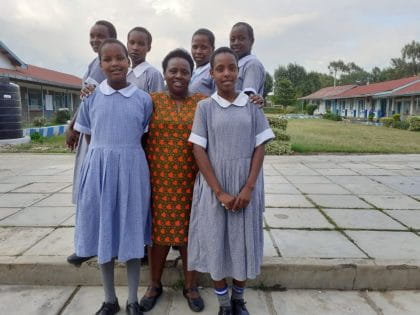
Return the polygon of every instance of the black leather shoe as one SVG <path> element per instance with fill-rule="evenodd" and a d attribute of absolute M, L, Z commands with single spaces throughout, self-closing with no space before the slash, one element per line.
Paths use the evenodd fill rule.
<path fill-rule="evenodd" d="M 141 315 L 145 314 L 141 311 L 140 306 L 138 302 L 128 304 L 127 302 L 126 309 L 126 313 L 129 315 Z"/>
<path fill-rule="evenodd" d="M 196 298 L 191 298 L 186 295 L 192 292 L 196 292 L 199 293 L 198 289 L 197 287 L 193 287 L 191 288 L 184 288 L 183 290 L 183 294 L 186 299 L 187 299 L 190 309 L 195 312 L 201 312 L 204 308 L 204 302 L 200 295 Z"/>
<path fill-rule="evenodd" d="M 232 311 L 232 307 L 230 307 L 220 306 L 219 310 L 218 315 L 233 315 L 234 313 Z"/>
<path fill-rule="evenodd" d="M 96 315 L 113 315 L 118 313 L 120 309 L 120 307 L 117 299 L 115 303 L 106 303 L 104 302 L 101 307 L 95 314 Z"/>
<path fill-rule="evenodd" d="M 155 305 L 158 299 L 161 295 L 163 291 L 162 288 L 163 287 L 150 287 L 146 290 L 150 291 L 149 290 L 155 291 L 156 295 L 149 297 L 143 296 L 139 303 L 140 309 L 141 311 L 146 312 L 150 311 Z"/>
<path fill-rule="evenodd" d="M 73 254 L 67 257 L 67 262 L 74 265 L 78 267 L 80 267 L 82 263 L 87 261 L 96 256 L 83 257 L 77 256 L 74 252 Z"/>
<path fill-rule="evenodd" d="M 233 299 L 231 300 L 232 308 L 232 314 L 235 315 L 249 315 L 249 313 L 245 305 L 247 303 L 242 299 Z"/>

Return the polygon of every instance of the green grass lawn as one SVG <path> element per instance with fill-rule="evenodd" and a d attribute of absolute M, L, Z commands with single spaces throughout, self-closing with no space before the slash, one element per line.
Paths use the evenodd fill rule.
<path fill-rule="evenodd" d="M 328 153 L 338 152 L 347 153 L 420 153 L 420 132 L 415 132 L 391 128 L 354 124 L 343 122 L 338 122 L 321 119 L 306 120 L 301 119 L 289 120 L 287 129 L 287 133 L 291 136 L 292 150 L 298 153 L 319 153 L 323 152 Z"/>
<path fill-rule="evenodd" d="M 43 142 L 32 142 L 25 144 L 11 146 L 11 145 L 4 146 L 0 146 L 0 152 L 15 153 L 69 153 L 70 151 L 65 144 L 65 135 L 52 136 L 54 137 L 43 138 Z"/>

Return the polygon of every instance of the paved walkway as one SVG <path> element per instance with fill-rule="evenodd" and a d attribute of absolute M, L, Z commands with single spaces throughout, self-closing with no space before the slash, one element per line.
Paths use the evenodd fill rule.
<path fill-rule="evenodd" d="M 246 293 L 247 307 L 252 315 L 401 315 L 418 315 L 420 307 L 420 291 L 398 291 L 380 292 L 358 291 L 330 291 L 308 290 L 266 291 L 247 289 Z M 62 314 L 67 315 L 76 315 L 94 314 L 100 306 L 103 298 L 103 292 L 101 287 L 37 286 L 4 286 L 0 287 L 0 314 L 15 315 L 29 314 L 44 315 Z M 164 293 L 153 310 L 144 314 L 151 315 L 177 315 L 194 314 L 188 307 L 186 301 L 182 296 L 182 291 L 169 288 L 165 288 Z M 204 315 L 217 314 L 218 306 L 216 298 L 210 289 L 202 289 L 201 293 L 206 306 L 203 312 L 198 313 Z M 120 304 L 124 308 L 127 295 L 126 288 L 120 287 L 116 289 Z M 139 291 L 139 297 L 146 291 L 143 286 Z M 126 314 L 123 308 L 118 314 Z"/>
<path fill-rule="evenodd" d="M 265 231 L 265 258 L 261 276 L 249 284 L 258 287 L 269 287 L 337 289 L 420 289 L 420 155 L 321 155 L 317 156 L 293 156 L 267 157 L 264 164 L 266 192 Z M 69 285 L 68 287 L 42 287 L 38 289 L 16 286 L 0 286 L 0 314 L 5 296 L 20 296 L 27 293 L 34 302 L 15 306 L 24 308 L 29 305 L 44 307 L 35 300 L 58 295 L 54 304 L 59 309 L 75 294 L 66 309 L 77 308 L 78 299 L 86 300 L 101 294 L 97 288 L 80 287 L 76 285 L 98 285 L 100 281 L 95 260 L 79 268 L 74 268 L 65 262 L 65 257 L 73 252 L 74 208 L 70 201 L 74 155 L 50 155 L 0 154 L 0 284 L 24 284 Z M 379 308 L 390 308 L 388 314 L 402 313 L 398 309 L 413 299 L 420 300 L 417 292 L 378 293 L 298 291 L 276 292 L 251 291 L 252 301 L 262 298 L 268 315 L 276 310 L 283 314 L 339 314 L 333 310 L 344 308 L 350 314 L 369 314 Z M 180 267 L 166 269 L 164 284 L 171 286 L 180 284 Z M 180 297 L 164 305 L 167 314 L 177 314 L 184 310 L 185 304 Z M 363 299 L 360 306 L 370 311 L 357 312 L 339 303 Z M 303 302 L 297 302 L 300 298 L 318 303 L 322 312 L 315 312 Z M 117 270 L 117 284 L 125 285 L 125 270 L 120 266 Z M 172 254 L 167 266 L 176 265 L 176 255 Z M 147 267 L 142 272 L 142 284 L 147 283 Z M 98 296 L 92 306 L 96 309 L 101 300 Z M 203 277 L 202 284 L 209 285 L 208 278 Z M 180 292 L 170 291 L 173 296 L 180 296 Z"/>

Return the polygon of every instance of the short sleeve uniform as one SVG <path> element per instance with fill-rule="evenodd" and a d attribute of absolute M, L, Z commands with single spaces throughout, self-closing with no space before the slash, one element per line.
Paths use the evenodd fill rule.
<path fill-rule="evenodd" d="M 142 90 L 150 94 L 154 92 L 160 92 L 164 90 L 164 81 L 161 73 L 154 67 L 150 64 L 148 62 L 144 61 L 133 69 L 130 69 L 127 75 L 127 81 L 133 84 Z"/>
<path fill-rule="evenodd" d="M 229 212 L 224 209 L 202 175 L 198 173 L 194 187 L 190 224 L 188 251 L 188 269 L 210 273 L 213 280 L 220 280 L 227 277 L 232 277 L 238 280 L 244 280 L 255 277 L 259 273 L 263 255 L 263 231 L 264 189 L 262 172 L 260 172 L 252 196 L 252 200 L 246 208 L 237 212 Z M 252 156 L 256 147 L 275 137 L 261 109 L 249 102 L 247 94 L 241 93 L 232 104 L 215 94 L 200 102 L 197 108 L 189 141 L 205 148 L 218 180 L 225 191 L 234 196 L 238 195 L 246 182 L 250 171 Z"/>
<path fill-rule="evenodd" d="M 249 55 L 242 58 L 238 61 L 239 72 L 236 85 L 236 89 L 241 91 L 248 92 L 252 92 L 255 94 L 263 95 L 264 90 L 265 76 L 265 71 L 264 67 L 260 61 L 253 55 Z"/>

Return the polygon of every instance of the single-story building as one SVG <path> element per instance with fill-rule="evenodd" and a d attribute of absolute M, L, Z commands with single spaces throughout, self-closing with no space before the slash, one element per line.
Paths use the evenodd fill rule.
<path fill-rule="evenodd" d="M 20 86 L 22 106 L 22 121 L 30 121 L 35 117 L 39 116 L 50 117 L 60 108 L 67 108 L 72 112 L 80 105 L 80 92 L 82 81 L 80 77 L 28 64 L 24 62 L 9 49 L 4 43 L 0 41 L 0 77 L 9 77 L 10 81 Z"/>
<path fill-rule="evenodd" d="M 300 99 L 312 104 L 319 105 L 316 113 L 322 114 L 328 111 L 341 115 L 343 117 L 367 119 L 370 112 L 377 118 L 387 116 L 391 116 L 396 113 L 403 116 L 420 114 L 420 76 L 411 77 L 359 86 L 355 85 L 351 85 L 332 87 L 327 87 Z"/>

